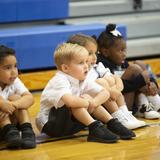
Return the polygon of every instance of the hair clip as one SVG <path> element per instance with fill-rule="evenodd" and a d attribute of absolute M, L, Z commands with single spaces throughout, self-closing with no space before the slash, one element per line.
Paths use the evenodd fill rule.
<path fill-rule="evenodd" d="M 110 31 L 111 34 L 117 37 L 120 36 L 122 36 L 120 32 L 116 29 L 112 31 Z"/>

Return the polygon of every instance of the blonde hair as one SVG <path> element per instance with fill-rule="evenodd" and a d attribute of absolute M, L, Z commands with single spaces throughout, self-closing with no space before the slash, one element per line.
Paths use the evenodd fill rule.
<path fill-rule="evenodd" d="M 79 44 L 81 46 L 85 47 L 89 44 L 87 43 L 92 43 L 96 45 L 97 47 L 97 43 L 95 39 L 91 36 L 83 34 L 77 34 L 73 35 L 69 38 L 67 42 L 70 43 L 75 44 Z M 90 52 L 89 54 L 91 54 Z"/>
<path fill-rule="evenodd" d="M 82 53 L 84 53 L 84 52 L 88 54 L 88 51 L 83 47 L 77 44 L 68 43 L 64 43 L 60 45 L 59 45 L 56 49 L 54 53 L 54 58 L 57 69 L 61 70 L 61 66 L 62 64 L 66 64 L 70 62 L 76 55 L 76 57 L 78 56 Z"/>

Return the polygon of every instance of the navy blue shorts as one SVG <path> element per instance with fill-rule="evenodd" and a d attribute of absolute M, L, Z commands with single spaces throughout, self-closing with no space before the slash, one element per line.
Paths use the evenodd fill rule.
<path fill-rule="evenodd" d="M 54 107 L 52 107 L 49 113 L 49 118 L 47 122 L 44 126 L 42 130 L 42 132 L 47 134 L 49 136 L 54 137 L 58 137 L 72 135 L 84 129 L 86 126 L 81 123 L 74 118 L 70 110 L 65 106 L 62 107 L 57 109 Z"/>

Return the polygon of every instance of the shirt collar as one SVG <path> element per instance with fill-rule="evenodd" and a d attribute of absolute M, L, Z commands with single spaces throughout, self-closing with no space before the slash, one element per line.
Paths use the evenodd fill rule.
<path fill-rule="evenodd" d="M 66 76 L 70 83 L 75 85 L 78 86 L 76 85 L 80 85 L 85 81 L 81 81 L 65 73 L 61 71 L 58 71 L 59 74 L 62 74 Z"/>

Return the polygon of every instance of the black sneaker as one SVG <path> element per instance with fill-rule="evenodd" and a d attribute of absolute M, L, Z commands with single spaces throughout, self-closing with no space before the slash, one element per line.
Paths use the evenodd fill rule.
<path fill-rule="evenodd" d="M 101 122 L 97 121 L 94 122 L 88 126 L 89 128 L 89 134 L 87 140 L 87 141 L 92 142 L 110 143 L 112 143 L 117 142 L 119 138 L 118 137 L 118 136 L 108 130 Z"/>
<path fill-rule="evenodd" d="M 122 125 L 118 120 L 119 119 L 111 119 L 107 124 L 107 128 L 114 133 L 120 136 L 120 138 L 126 140 L 124 139 L 128 140 L 126 139 L 132 139 L 130 138 L 136 137 L 135 133 L 131 130 Z"/>
<path fill-rule="evenodd" d="M 18 130 L 15 125 L 11 124 L 8 124 L 2 128 L 2 132 L 1 135 L 2 133 L 2 138 L 7 144 L 7 148 L 13 149 L 18 148 L 21 146 L 21 138 Z"/>
<path fill-rule="evenodd" d="M 22 133 L 22 143 L 21 147 L 25 149 L 35 148 L 36 146 L 36 141 L 35 134 L 30 123 L 25 123 L 21 125 L 20 128 L 20 129 Z"/>

